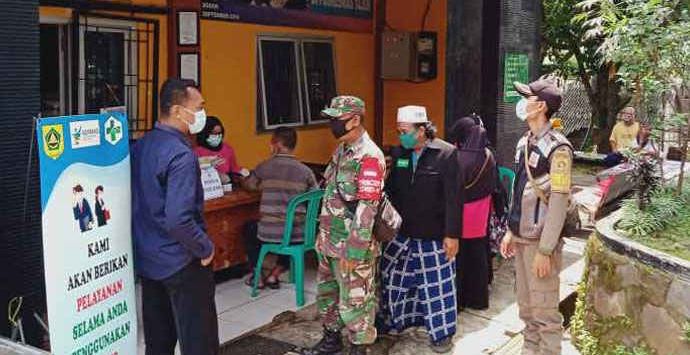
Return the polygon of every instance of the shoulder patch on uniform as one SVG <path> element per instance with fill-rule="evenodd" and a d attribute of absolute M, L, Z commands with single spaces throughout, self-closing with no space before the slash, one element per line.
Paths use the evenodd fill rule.
<path fill-rule="evenodd" d="M 379 201 L 381 195 L 383 184 L 384 173 L 378 158 L 371 157 L 364 157 L 361 162 L 359 173 L 357 177 L 357 185 L 358 189 L 357 196 L 358 201 L 359 200 Z"/>
<path fill-rule="evenodd" d="M 572 157 L 569 148 L 564 147 L 556 150 L 554 152 L 551 159 L 551 169 L 550 173 L 551 181 L 551 191 L 559 193 L 570 193 L 571 187 L 571 179 Z"/>

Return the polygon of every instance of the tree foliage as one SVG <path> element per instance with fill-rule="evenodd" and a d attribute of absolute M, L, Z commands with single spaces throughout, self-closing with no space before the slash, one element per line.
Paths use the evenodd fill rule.
<path fill-rule="evenodd" d="M 589 99 L 592 115 L 592 123 L 601 130 L 600 139 L 597 143 L 602 148 L 608 148 L 608 135 L 615 122 L 618 111 L 626 104 L 629 99 L 621 89 L 621 83 L 616 80 L 617 69 L 613 62 L 602 61 L 598 50 L 604 40 L 604 36 L 594 36 L 583 23 L 588 20 L 586 12 L 580 4 L 581 0 L 551 0 L 543 2 L 544 19 L 542 23 L 542 54 L 544 58 L 544 69 L 557 74 L 566 78 L 576 78 L 583 84 Z"/>
<path fill-rule="evenodd" d="M 681 147 L 682 157 L 686 156 L 689 138 L 688 129 L 690 109 L 685 105 L 676 105 L 674 114 L 670 115 L 667 106 L 670 97 L 676 97 L 678 102 L 682 102 L 690 87 L 690 7 L 687 0 L 587 0 L 579 5 L 585 11 L 576 18 L 584 19 L 583 25 L 586 30 L 585 38 L 603 38 L 597 50 L 602 63 L 613 63 L 618 67 L 617 77 L 626 90 L 634 94 L 635 105 L 643 111 L 644 116 L 661 131 L 662 135 L 668 131 L 677 132 L 679 138 L 676 144 Z M 683 182 L 685 159 L 683 159 L 676 193 L 680 194 Z"/>

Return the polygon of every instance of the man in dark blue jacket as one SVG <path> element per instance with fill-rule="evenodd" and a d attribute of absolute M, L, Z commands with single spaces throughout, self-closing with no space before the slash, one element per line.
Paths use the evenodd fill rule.
<path fill-rule="evenodd" d="M 136 254 L 136 270 L 142 281 L 143 314 L 146 350 L 147 355 L 172 355 L 179 339 L 182 355 L 214 355 L 218 353 L 217 313 L 214 299 L 215 286 L 211 264 L 214 254 L 214 247 L 207 233 L 203 215 L 203 192 L 198 161 L 186 135 L 198 133 L 205 126 L 204 100 L 192 82 L 169 78 L 163 85 L 160 96 L 160 108 L 161 116 L 154 129 L 134 145 L 132 155 L 132 180 L 133 212 L 132 225 Z"/>

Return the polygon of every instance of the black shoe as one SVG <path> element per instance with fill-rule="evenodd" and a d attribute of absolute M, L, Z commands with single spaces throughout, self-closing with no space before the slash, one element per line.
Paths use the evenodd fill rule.
<path fill-rule="evenodd" d="M 366 355 L 367 353 L 367 346 L 365 345 L 359 345 L 351 344 L 349 350 L 348 355 Z"/>
<path fill-rule="evenodd" d="M 453 350 L 454 346 L 451 335 L 437 342 L 431 342 L 430 346 L 433 351 L 438 354 L 444 354 L 448 353 Z"/>
<path fill-rule="evenodd" d="M 303 350 L 301 353 L 303 355 L 338 355 L 342 354 L 343 347 L 342 336 L 340 331 L 332 331 L 324 328 L 323 338 L 314 346 L 312 348 Z"/>

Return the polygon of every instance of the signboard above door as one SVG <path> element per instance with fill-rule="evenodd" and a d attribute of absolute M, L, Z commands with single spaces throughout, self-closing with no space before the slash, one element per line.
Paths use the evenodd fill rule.
<path fill-rule="evenodd" d="M 315 28 L 355 32 L 372 32 L 372 0 L 202 0 L 202 7 L 201 18 L 204 19 L 263 24 L 264 25 Z"/>

